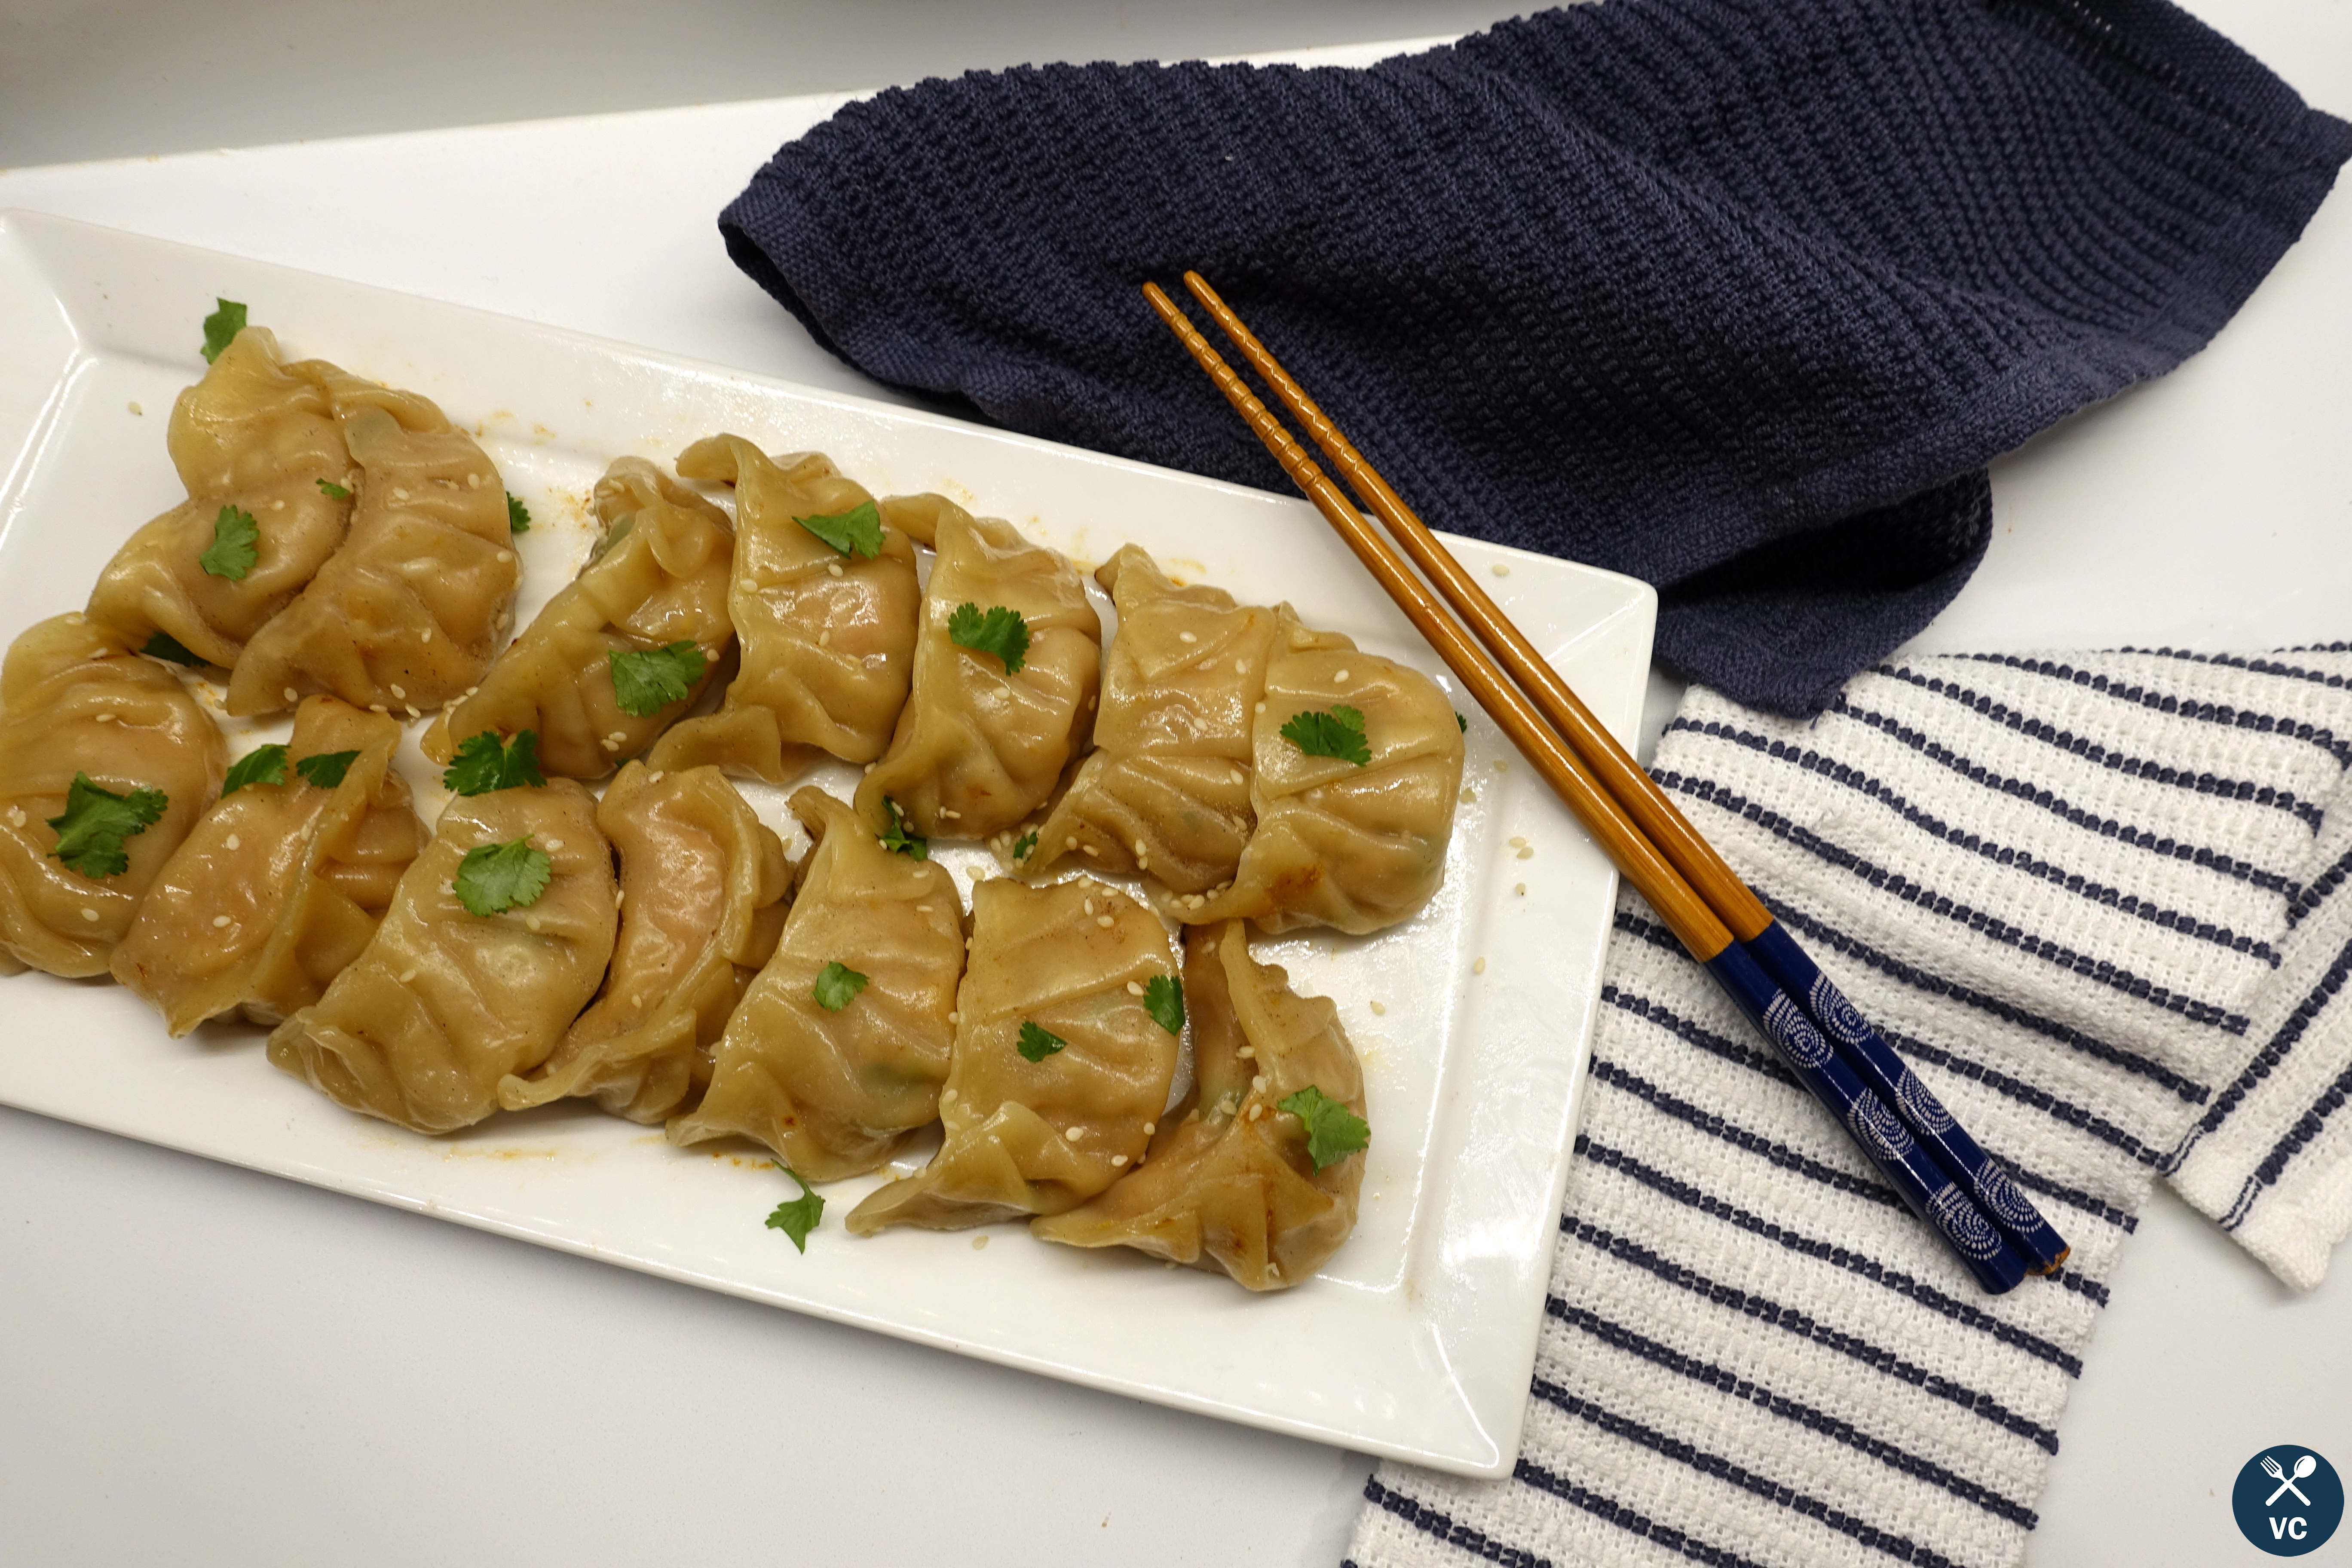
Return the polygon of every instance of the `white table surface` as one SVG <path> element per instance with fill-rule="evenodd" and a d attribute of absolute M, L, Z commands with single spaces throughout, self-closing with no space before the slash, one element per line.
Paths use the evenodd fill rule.
<path fill-rule="evenodd" d="M 1055 1384 L 0 1109 L 0 1560 L 11 1563 L 589 1562 L 758 1553 L 757 1561 L 1331 1564 L 1340 1556 L 1368 1460 Z M 1018 59 L 1215 53 L 1472 26 L 1501 6 L 1319 4 L 1199 7 L 1003 5 L 985 23 L 940 2 L 662 7 L 657 29 L 620 4 L 564 7 L 562 34 L 502 23 L 477 30 L 449 63 L 455 5 L 417 5 L 395 28 L 325 0 L 135 9 L 16 0 L 0 8 L 0 163 L 173 151 L 208 139 L 318 136 L 859 83 Z M 840 100 L 803 98 L 0 171 L 0 202 L 315 269 L 872 395 L 725 260 L 712 220 L 753 167 Z M 1999 534 L 1985 567 L 1919 646 L 1945 649 L 2166 643 L 2245 648 L 2352 636 L 2352 200 L 2340 190 L 2232 326 L 2179 373 L 2067 423 L 1994 470 Z M 2027 1561 L 2035 1566 L 2255 1561 L 2227 1521 L 2230 1481 L 2257 1448 L 2293 1440 L 2352 1464 L 2352 1280 L 2293 1296 L 2179 1202 L 2159 1192 L 2126 1256 L 2072 1407 Z M 2342 0 L 2191 0 L 2317 104 L 2352 117 L 2352 6 Z M 414 217 L 420 210 L 490 215 L 463 238 Z M 2352 1562 L 2352 1531 L 2307 1560 Z"/>

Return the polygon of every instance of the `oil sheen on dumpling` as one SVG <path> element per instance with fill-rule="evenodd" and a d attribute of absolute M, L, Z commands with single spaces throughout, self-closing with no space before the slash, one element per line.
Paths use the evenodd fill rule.
<path fill-rule="evenodd" d="M 649 761 L 669 771 L 708 763 L 778 784 L 790 782 L 824 753 L 862 764 L 880 755 L 907 698 L 919 596 L 914 547 L 884 504 L 878 555 L 842 554 L 796 520 L 853 513 L 874 499 L 819 453 L 771 458 L 743 437 L 725 434 L 696 442 L 679 456 L 678 471 L 685 479 L 731 483 L 737 503 L 736 552 L 730 605 L 741 660 L 718 713 L 687 720 L 665 736 Z"/>
<path fill-rule="evenodd" d="M 828 1181 L 872 1171 L 886 1162 L 912 1131 L 937 1120 L 939 1090 L 948 1076 L 958 983 L 965 958 L 963 908 L 953 879 L 940 866 L 885 850 L 844 802 L 806 786 L 790 803 L 815 842 L 799 865 L 792 910 L 782 942 L 725 1028 L 709 1090 L 697 1112 L 670 1123 L 668 1137 L 681 1145 L 736 1133 L 764 1144 L 805 1179 Z M 867 977 L 864 987 L 835 1011 L 814 998 L 818 975 L 834 961 Z"/>
<path fill-rule="evenodd" d="M 894 803 L 907 823 L 923 836 L 983 839 L 1016 825 L 1045 802 L 1089 736 L 1100 664 L 1101 625 L 1076 571 L 1059 553 L 1031 543 L 1003 520 L 976 519 L 941 498 L 930 497 L 920 515 L 909 509 L 905 526 L 938 551 L 925 595 L 911 697 L 898 719 L 889 751 L 860 784 L 856 801 L 862 819 L 877 833 L 890 826 L 885 800 Z M 960 647 L 950 637 L 950 616 L 965 603 L 982 614 L 1002 605 L 1022 616 L 1030 638 L 1020 670 L 1009 673 L 1002 657 Z"/>
<path fill-rule="evenodd" d="M 634 761 L 612 782 L 597 809 L 598 826 L 618 853 L 622 905 L 617 940 L 603 994 L 572 1026 L 539 1074 L 501 1079 L 498 1095 L 504 1109 L 520 1110 L 567 1097 L 590 1098 L 606 1110 L 639 1122 L 657 1122 L 698 1097 L 710 1074 L 710 1051 L 749 984 L 775 948 L 785 911 L 790 873 L 782 844 L 716 767 L 660 774 Z"/>
<path fill-rule="evenodd" d="M 617 918 L 611 848 L 595 825 L 596 799 L 574 781 L 455 798 L 445 809 L 432 841 L 401 879 L 390 909 L 365 951 L 330 984 L 320 1001 L 289 1018 L 268 1041 L 269 1061 L 352 1110 L 429 1133 L 469 1126 L 499 1109 L 498 1084 L 542 1064 L 598 988 L 614 949 Z M 468 850 L 525 838 L 551 860 L 551 880 L 534 902 L 485 917 L 471 913 L 454 892 L 454 880 Z"/>
<path fill-rule="evenodd" d="M 254 636 L 231 674 L 228 711 L 244 716 L 290 708 L 304 695 L 324 691 L 361 707 L 413 719 L 478 684 L 504 637 L 520 574 L 500 476 L 486 453 L 427 399 L 339 374 L 326 378 L 330 397 L 358 475 L 355 508 L 346 538 L 296 600 Z"/>
<path fill-rule="evenodd" d="M 365 947 L 389 903 L 397 877 L 425 842 L 406 783 L 391 764 L 402 731 L 395 721 L 320 695 L 305 700 L 297 711 L 281 784 L 250 783 L 218 800 L 163 868 L 110 966 L 115 978 L 157 1008 L 174 1037 L 232 1010 L 270 1026 L 311 1004 Z M 299 761 L 354 752 L 339 784 L 323 788 L 303 778 Z"/>
<path fill-rule="evenodd" d="M 1152 1018 L 1144 1000 L 1151 980 L 1174 973 L 1166 932 L 1151 910 L 1108 885 L 1080 879 L 1042 889 L 995 878 L 974 889 L 973 949 L 958 1000 L 959 1019 L 951 1066 L 940 1099 L 944 1144 L 925 1170 L 875 1190 L 848 1215 L 846 1226 L 863 1236 L 897 1224 L 947 1229 L 1067 1210 L 1100 1193 L 1140 1157 L 1169 1098 L 1180 1040 Z M 1055 1048 L 1033 1032 L 1031 1061 L 1021 1050 L 1024 1023 L 1063 1042 Z"/>
<path fill-rule="evenodd" d="M 1345 636 L 1306 628 L 1285 605 L 1255 730 L 1252 799 L 1257 823 L 1230 887 L 1208 894 L 1160 895 L 1159 905 L 1173 917 L 1194 924 L 1246 917 L 1271 933 L 1318 923 L 1359 934 L 1384 929 L 1418 912 L 1440 887 L 1463 769 L 1464 737 L 1454 710 L 1435 682 L 1407 666 L 1358 650 Z M 1328 712 L 1342 705 L 1360 713 L 1370 763 L 1309 754 L 1281 732 L 1285 723 L 1302 712 Z"/>
<path fill-rule="evenodd" d="M 724 513 L 638 458 L 614 461 L 594 489 L 594 504 L 604 531 L 597 552 L 573 582 L 557 593 L 521 635 L 498 658 L 476 691 L 443 710 L 421 741 L 425 756 L 446 763 L 461 741 L 482 731 L 536 731 L 539 763 L 546 774 L 598 779 L 643 749 L 688 710 L 714 678 L 733 640 L 728 604 L 734 537 Z M 681 641 L 696 644 L 704 658 L 702 672 L 678 699 L 640 716 L 618 702 L 609 655 L 666 649 Z"/>
<path fill-rule="evenodd" d="M 269 331 L 248 326 L 219 354 L 202 380 L 180 393 L 168 424 L 168 447 L 189 499 L 135 531 L 101 573 L 86 612 L 140 648 L 160 632 L 214 666 L 233 667 L 249 638 L 299 594 L 343 540 L 352 511 L 352 463 L 321 383 L 341 373 L 319 361 L 284 364 Z M 255 519 L 257 560 L 241 577 L 215 574 L 201 565 L 224 508 L 234 506 Z"/>
<path fill-rule="evenodd" d="M 1317 1170 L 1301 1121 L 1279 1103 L 1310 1086 L 1362 1118 L 1366 1110 L 1360 1067 L 1329 1000 L 1295 994 L 1283 970 L 1251 959 L 1244 922 L 1231 921 L 1187 931 L 1184 986 L 1193 1037 L 1195 1083 L 1154 1137 L 1147 1161 L 1098 1196 L 1071 1212 L 1033 1222 L 1033 1232 L 1045 1239 L 1082 1247 L 1129 1246 L 1165 1259 L 1228 1275 L 1254 1291 L 1289 1287 L 1307 1279 L 1338 1250 L 1354 1228 L 1366 1160 L 1360 1151 Z"/>
<path fill-rule="evenodd" d="M 16 638 L 0 668 L 0 973 L 33 967 L 63 976 L 102 975 L 157 875 L 215 796 L 223 781 L 226 748 L 220 731 L 170 668 L 135 654 L 121 637 L 74 613 L 36 624 Z M 65 813 L 70 787 L 78 773 L 117 795 L 153 788 L 167 797 L 159 819 L 124 842 L 127 868 L 106 878 L 89 878 L 54 857 L 60 835 L 49 823 Z"/>
<path fill-rule="evenodd" d="M 1223 591 L 1204 584 L 1177 585 L 1141 549 L 1129 544 L 1096 573 L 1118 608 L 1118 631 L 1106 655 L 1094 747 L 1048 815 L 1028 856 L 1016 863 L 1022 874 L 1034 877 L 1072 858 L 1094 870 L 1118 876 L 1141 871 L 1177 894 L 1203 893 L 1234 879 L 1253 824 L 1249 787 L 1255 705 L 1262 694 L 1276 617 L 1271 609 L 1236 605 Z M 1014 838 L 1000 835 L 1001 853 L 1008 859 Z"/>

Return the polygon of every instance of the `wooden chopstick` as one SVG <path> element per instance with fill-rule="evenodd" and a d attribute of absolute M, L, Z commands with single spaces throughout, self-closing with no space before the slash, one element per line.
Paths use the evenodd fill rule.
<path fill-rule="evenodd" d="M 1162 290 L 1148 282 L 1142 291 L 1154 309 L 1356 555 L 1682 941 L 1780 1052 L 1799 1079 L 1849 1131 L 1898 1194 L 1938 1235 L 1989 1292 L 2009 1290 L 2032 1268 L 2045 1271 L 2064 1257 L 2064 1247 L 2000 1169 L 1960 1132 L 1966 1153 L 1932 1138 L 1923 1146 L 1889 1106 L 1923 1102 L 1946 1130 L 1958 1130 L 1865 1022 L 1862 1068 L 1877 1075 L 1891 1098 L 1884 1100 L 1855 1068 L 1856 1042 L 1835 1030 L 1844 1054 L 1832 1047 L 1797 997 L 1835 997 L 1839 1021 L 1860 1018 L 1704 840 L 1533 650 L 1525 639 L 1329 422 L 1314 408 L 1327 454 L 1337 447 L 1360 489 L 1386 496 L 1429 550 L 1432 580 L 1453 579 L 1495 627 L 1495 640 L 1517 647 L 1594 735 L 1604 741 L 1732 889 L 1761 917 L 1754 937 L 1739 942 L 1707 898 L 1643 833 L 1638 823 L 1486 652 L 1465 633 Z M 2057 1247 L 2050 1261 L 2021 1245 L 2014 1227 L 1989 1218 L 1981 1176 L 1967 1189 L 1958 1184 L 1982 1166 Z M 1293 405 L 1315 405 L 1219 300 L 1220 321 Z M 1791 990 L 1772 969 L 1810 977 Z M 1214 300 L 1204 280 L 1187 275 L 1194 293 Z"/>

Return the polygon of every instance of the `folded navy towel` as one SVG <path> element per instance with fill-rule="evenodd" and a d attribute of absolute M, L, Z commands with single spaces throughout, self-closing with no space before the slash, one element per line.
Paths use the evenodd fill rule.
<path fill-rule="evenodd" d="M 1550 12 L 1370 69 L 1100 65 L 982 73 L 880 93 L 782 148 L 719 220 L 732 256 L 834 352 L 883 381 L 954 398 L 1013 429 L 1278 490 L 1282 475 L 1139 299 L 1139 282 L 1202 269 L 1433 525 L 1641 575 L 1662 588 L 1659 656 L 1744 703 L 1794 714 L 1821 709 L 1849 676 L 1919 629 L 1963 584 L 1990 536 L 1985 463 L 2072 411 L 2171 367 L 2219 330 L 2302 230 L 2352 149 L 2352 125 L 2315 110 L 2244 52 L 2162 0 L 1613 0 Z"/>

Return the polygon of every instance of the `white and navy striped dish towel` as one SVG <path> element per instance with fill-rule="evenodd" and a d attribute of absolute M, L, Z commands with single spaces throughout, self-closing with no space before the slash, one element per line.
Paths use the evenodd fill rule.
<path fill-rule="evenodd" d="M 1993 1568 L 2021 1558 L 2064 1404 L 2137 1211 L 2161 1175 L 2290 1284 L 2312 1287 L 2352 1220 L 2352 645 L 2243 658 L 2168 652 L 1915 658 L 1865 673 L 1816 721 L 1769 718 L 1696 689 L 1659 743 L 1653 772 L 1979 1140 L 2007 1160 L 2074 1249 L 2060 1276 L 1988 1298 L 1914 1220 L 1637 898 L 1621 901 L 1519 1461 L 1512 1479 L 1479 1483 L 1384 1463 L 1370 1482 L 1349 1555 L 1360 1568 L 1439 1563 L 1805 1565 L 1887 1563 Z"/>

